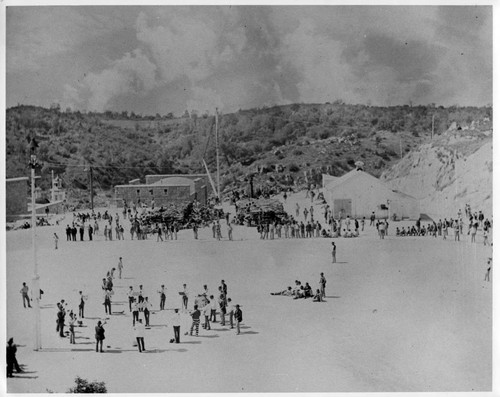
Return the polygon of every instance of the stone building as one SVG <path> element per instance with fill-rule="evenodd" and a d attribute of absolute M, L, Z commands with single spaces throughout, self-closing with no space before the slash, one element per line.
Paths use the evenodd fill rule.
<path fill-rule="evenodd" d="M 184 175 L 175 174 L 171 175 L 146 175 L 146 184 L 141 184 L 139 179 L 133 180 L 127 185 L 119 185 L 115 186 L 115 202 L 118 207 L 123 207 L 125 201 L 129 205 L 134 202 L 137 205 L 146 205 L 150 207 L 153 200 L 155 207 L 167 206 L 172 203 L 187 203 L 196 200 L 204 205 L 207 203 L 207 190 L 208 178 L 206 174 Z"/>

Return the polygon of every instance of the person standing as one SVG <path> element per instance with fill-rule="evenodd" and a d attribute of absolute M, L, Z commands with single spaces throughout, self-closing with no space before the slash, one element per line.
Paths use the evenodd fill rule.
<path fill-rule="evenodd" d="M 80 241 L 84 241 L 84 227 L 82 223 L 79 228 L 80 237 Z"/>
<path fill-rule="evenodd" d="M 242 316 L 242 312 L 239 304 L 236 304 L 236 308 L 234 312 L 234 315 L 236 323 L 236 334 L 239 335 L 240 333 L 240 325 L 242 321 L 243 317 Z"/>
<path fill-rule="evenodd" d="M 105 313 L 110 315 L 112 314 L 111 309 L 111 300 L 112 290 L 105 290 L 104 293 L 104 301 Z"/>
<path fill-rule="evenodd" d="M 232 237 L 233 230 L 232 226 L 229 222 L 227 225 L 228 225 L 228 238 L 231 242 L 233 239 L 233 235 Z"/>
<path fill-rule="evenodd" d="M 96 352 L 100 351 L 102 354 L 103 350 L 102 348 L 103 344 L 103 340 L 105 339 L 105 330 L 103 326 L 106 324 L 106 320 L 103 324 L 101 321 L 98 321 L 97 325 L 95 328 L 96 349 Z"/>
<path fill-rule="evenodd" d="M 211 313 L 211 307 L 210 302 L 211 301 L 207 300 L 207 304 L 203 307 L 203 314 L 205 319 L 205 323 L 203 324 L 203 328 L 207 330 L 209 330 L 211 329 L 209 320 Z"/>
<path fill-rule="evenodd" d="M 92 241 L 93 237 L 94 231 L 93 227 L 92 227 L 89 222 L 88 229 L 88 233 L 89 241 Z"/>
<path fill-rule="evenodd" d="M 83 295 L 82 291 L 79 291 L 79 296 L 80 300 L 79 305 L 79 316 L 80 318 L 84 318 L 84 311 L 86 296 Z"/>
<path fill-rule="evenodd" d="M 58 242 L 59 238 L 57 234 L 55 232 L 53 236 L 55 248 L 57 251 L 58 247 Z"/>
<path fill-rule="evenodd" d="M 161 285 L 161 290 L 157 292 L 160 294 L 160 310 L 164 310 L 165 308 L 166 295 L 165 292 L 165 286 L 163 285 Z"/>
<path fill-rule="evenodd" d="M 232 330 L 234 327 L 234 312 L 235 308 L 233 304 L 230 302 L 232 301 L 231 298 L 227 298 L 227 313 L 229 317 L 230 327 Z"/>
<path fill-rule="evenodd" d="M 65 337 L 64 333 L 65 317 L 66 313 L 64 307 L 62 303 L 59 303 L 58 306 L 59 309 L 57 315 L 57 323 L 56 332 L 59 331 L 59 336 L 61 337 Z M 60 302 L 65 302 L 63 301 L 62 301 Z"/>
<path fill-rule="evenodd" d="M 74 326 L 76 319 L 76 315 L 71 311 L 69 315 L 69 324 L 70 340 L 70 344 L 75 344 L 75 335 Z"/>
<path fill-rule="evenodd" d="M 145 324 L 145 326 L 149 326 L 150 310 L 151 312 L 152 307 L 151 303 L 148 301 L 148 297 L 145 297 L 145 299 L 142 303 L 144 316 Z"/>
<path fill-rule="evenodd" d="M 325 298 L 325 292 L 326 284 L 327 282 L 325 277 L 324 276 L 324 272 L 320 273 L 320 289 L 321 297 Z"/>
<path fill-rule="evenodd" d="M 69 225 L 69 223 L 66 228 L 66 233 L 67 241 L 71 241 L 72 240 L 71 235 L 71 229 Z"/>
<path fill-rule="evenodd" d="M 223 294 L 221 294 L 219 300 L 220 314 L 221 320 L 220 324 L 223 326 L 225 326 L 225 322 L 226 306 L 227 302 L 226 301 L 226 296 Z"/>
<path fill-rule="evenodd" d="M 23 372 L 18 364 L 16 356 L 17 348 L 17 347 L 14 343 L 14 342 L 13 338 L 10 338 L 7 343 L 6 353 L 7 363 L 7 377 L 13 377 L 13 371 L 15 368 L 17 373 Z"/>
<path fill-rule="evenodd" d="M 118 270 L 118 275 L 120 280 L 122 278 L 122 274 L 123 266 L 122 257 L 120 257 L 119 260 L 119 262 L 117 266 Z"/>
<path fill-rule="evenodd" d="M 336 263 L 336 247 L 335 242 L 332 242 L 332 263 Z"/>
<path fill-rule="evenodd" d="M 180 343 L 180 328 L 181 320 L 179 311 L 178 307 L 174 310 L 175 312 L 172 318 L 172 322 L 174 334 L 175 343 Z"/>
<path fill-rule="evenodd" d="M 200 317 L 201 313 L 200 312 L 198 309 L 198 305 L 194 305 L 194 310 L 191 314 L 192 320 L 192 324 L 190 330 L 190 336 L 194 335 L 193 334 L 193 331 L 194 329 L 197 337 L 199 333 Z"/>
<path fill-rule="evenodd" d="M 210 295 L 210 321 L 212 322 L 216 322 L 216 321 L 217 301 L 215 300 L 213 295 Z"/>
<path fill-rule="evenodd" d="M 31 308 L 29 294 L 28 296 L 29 288 L 26 284 L 26 282 L 23 282 L 23 286 L 20 291 L 21 295 L 22 293 L 23 305 L 25 309 L 26 307 L 26 302 L 28 306 L 30 308 Z"/>
<path fill-rule="evenodd" d="M 129 290 L 127 293 L 129 305 L 129 311 L 132 312 L 132 304 L 134 303 L 135 299 L 135 293 L 132 286 L 131 287 L 130 285 Z"/>
<path fill-rule="evenodd" d="M 186 284 L 183 284 L 182 299 L 183 310 L 187 310 L 188 305 L 188 301 L 189 293 Z"/>
<path fill-rule="evenodd" d="M 145 333 L 145 327 L 140 318 L 137 323 L 134 327 L 135 333 L 136 338 L 139 352 L 141 353 L 141 352 L 146 350 L 145 347 L 144 339 Z"/>

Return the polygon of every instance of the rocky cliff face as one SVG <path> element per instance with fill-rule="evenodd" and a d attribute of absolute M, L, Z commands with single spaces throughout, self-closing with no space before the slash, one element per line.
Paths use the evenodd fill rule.
<path fill-rule="evenodd" d="M 423 145 L 417 150 L 410 152 L 399 162 L 381 175 L 381 180 L 393 188 L 418 198 L 421 206 L 421 213 L 425 213 L 433 218 L 456 217 L 457 213 L 460 208 L 464 211 L 465 203 L 470 204 L 472 211 L 482 210 L 489 219 L 492 215 L 493 173 L 493 151 L 491 135 L 491 131 L 481 132 L 473 130 L 461 130 L 451 129 L 431 142 Z"/>

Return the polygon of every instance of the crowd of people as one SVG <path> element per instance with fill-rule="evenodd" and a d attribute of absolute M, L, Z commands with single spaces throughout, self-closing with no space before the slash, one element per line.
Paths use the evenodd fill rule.
<path fill-rule="evenodd" d="M 188 316 L 191 318 L 191 325 L 184 335 L 198 336 L 201 321 L 203 321 L 202 329 L 211 330 L 211 324 L 217 323 L 221 326 L 227 326 L 231 329 L 235 329 L 238 336 L 241 332 L 240 326 L 243 318 L 240 304 L 234 304 L 228 294 L 228 285 L 222 279 L 217 291 L 211 292 L 207 285 L 203 285 L 203 290 L 194 296 L 193 308 L 189 311 L 191 294 L 185 283 L 179 294 L 182 302 L 178 305 L 172 302 L 174 312 L 166 321 L 171 324 L 173 329 L 173 337 L 168 342 L 173 343 L 180 343 L 180 332 L 181 320 Z M 122 279 L 123 265 L 123 258 L 120 257 L 117 266 L 110 269 L 102 280 L 101 288 L 102 290 L 105 321 L 99 320 L 95 328 L 96 352 L 103 352 L 103 343 L 107 321 L 112 321 L 114 315 L 131 315 L 131 325 L 139 352 L 145 351 L 145 336 L 150 326 L 150 316 L 154 309 L 149 295 L 141 284 L 137 289 L 130 285 L 126 295 L 128 302 L 128 314 L 126 310 L 119 311 L 113 310 L 112 305 L 115 293 L 114 282 Z M 75 328 L 82 325 L 85 318 L 85 307 L 89 296 L 80 290 L 76 301 L 68 303 L 64 299 L 57 303 L 56 326 L 56 331 L 61 338 L 69 337 L 69 344 L 76 344 Z M 166 289 L 164 284 L 155 293 L 159 295 L 158 312 L 166 310 Z M 22 291 L 23 297 L 23 303 L 28 292 L 24 282 Z M 117 278 L 115 274 L 118 267 Z M 78 306 L 78 314 L 75 310 Z"/>

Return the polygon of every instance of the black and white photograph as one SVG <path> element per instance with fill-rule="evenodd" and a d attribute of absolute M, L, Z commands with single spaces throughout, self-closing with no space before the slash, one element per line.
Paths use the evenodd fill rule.
<path fill-rule="evenodd" d="M 129 394 L 170 393 L 475 393 L 500 395 L 494 309 L 493 232 L 493 123 L 495 28 L 499 7 L 492 2 L 290 3 L 223 2 L 202 4 L 121 2 L 81 3 L 5 0 L 0 3 L 2 92 L 2 191 L 0 201 L 1 302 L 6 360 L 0 393 L 125 393 Z"/>

